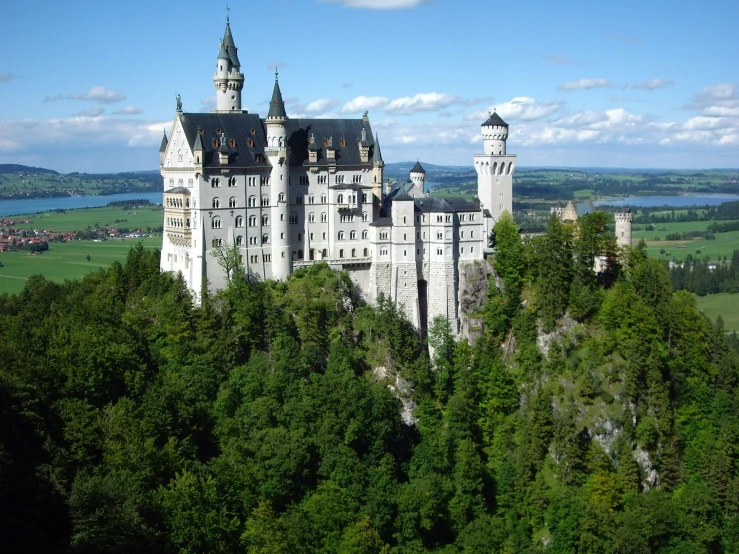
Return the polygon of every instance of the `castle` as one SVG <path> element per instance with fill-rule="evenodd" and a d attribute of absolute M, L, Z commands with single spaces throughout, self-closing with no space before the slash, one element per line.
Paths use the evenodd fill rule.
<path fill-rule="evenodd" d="M 478 180 L 477 199 L 473 202 L 460 198 L 429 198 L 425 191 L 425 171 L 419 162 L 411 169 L 409 182 L 391 188 L 384 186 L 384 164 L 377 135 L 373 133 L 367 113 L 360 119 L 293 119 L 286 113 L 277 73 L 267 116 L 263 118 L 242 109 L 241 94 L 245 81 L 228 19 L 212 79 L 216 90 L 216 110 L 211 113 L 185 113 L 178 95 L 176 113 L 168 136 L 165 132 L 160 149 L 160 169 L 164 184 L 164 228 L 161 261 L 161 270 L 181 273 L 197 302 L 204 283 L 215 290 L 226 286 L 228 277 L 212 253 L 221 247 L 237 247 L 246 270 L 264 279 L 285 279 L 296 269 L 322 261 L 337 269 L 347 270 L 365 298 L 372 303 L 382 294 L 393 299 L 419 330 L 439 314 L 449 319 L 453 332 L 460 332 L 460 279 L 465 267 L 478 262 L 491 252 L 487 241 L 493 226 L 504 210 L 512 213 L 512 182 L 516 158 L 506 152 L 508 125 L 494 112 L 482 125 L 483 153 L 473 156 Z"/>

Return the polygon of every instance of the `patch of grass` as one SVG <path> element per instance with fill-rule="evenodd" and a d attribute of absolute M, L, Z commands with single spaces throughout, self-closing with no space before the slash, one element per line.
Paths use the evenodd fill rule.
<path fill-rule="evenodd" d="M 138 229 L 150 227 L 154 228 L 163 226 L 163 211 L 161 206 L 148 206 L 144 207 L 126 210 L 119 207 L 108 207 L 90 208 L 62 211 L 57 211 L 15 216 L 8 216 L 8 219 L 21 220 L 28 220 L 29 224 L 17 224 L 18 228 L 27 230 L 40 229 L 58 232 L 81 230 L 98 227 L 103 228 L 108 227 Z"/>
<path fill-rule="evenodd" d="M 145 247 L 150 249 L 161 248 L 162 241 L 161 237 L 142 239 L 115 239 L 101 242 L 87 241 L 75 241 L 64 243 L 51 243 L 48 251 L 38 255 L 32 255 L 26 252 L 0 252 L 0 260 L 4 264 L 0 269 L 0 293 L 16 294 L 22 290 L 28 277 L 39 274 L 55 282 L 78 279 L 101 268 L 106 268 L 115 261 L 124 262 L 131 247 L 141 241 Z M 86 256 L 90 256 L 89 262 Z"/>
<path fill-rule="evenodd" d="M 695 258 L 703 259 L 707 256 L 710 261 L 717 261 L 719 257 L 730 259 L 734 250 L 739 249 L 739 231 L 720 233 L 715 234 L 715 240 L 706 240 L 701 238 L 687 241 L 647 241 L 647 249 L 648 255 L 658 259 L 675 260 L 683 261 L 689 253 Z M 638 244 L 638 238 L 634 237 L 633 243 Z M 659 250 L 665 250 L 665 254 L 661 254 Z"/>
<path fill-rule="evenodd" d="M 722 293 L 703 296 L 696 296 L 698 308 L 712 321 L 715 321 L 718 315 L 722 316 L 726 331 L 735 331 L 739 332 L 739 294 Z"/>

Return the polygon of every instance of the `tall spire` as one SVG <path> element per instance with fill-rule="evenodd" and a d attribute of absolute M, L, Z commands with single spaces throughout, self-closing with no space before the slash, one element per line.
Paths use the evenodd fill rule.
<path fill-rule="evenodd" d="M 161 143 L 159 152 L 162 153 L 166 152 L 166 151 L 168 144 L 168 140 L 166 134 L 166 129 L 163 133 L 163 137 Z"/>
<path fill-rule="evenodd" d="M 375 163 L 379 163 L 383 161 L 382 158 L 380 147 L 379 139 L 377 134 L 376 132 L 375 138 L 374 149 L 373 160 Z"/>
<path fill-rule="evenodd" d="M 231 62 L 236 69 L 240 69 L 240 63 L 237 55 L 237 51 L 231 31 L 229 18 L 227 15 L 227 20 L 224 35 L 222 42 L 222 50 L 225 49 Z"/>
<path fill-rule="evenodd" d="M 240 63 L 230 26 L 230 19 L 227 14 L 226 26 L 223 37 L 220 42 L 220 47 L 216 65 L 217 67 L 213 80 L 216 91 L 216 112 L 241 112 L 241 93 L 244 82 L 244 75 L 240 71 Z"/>
<path fill-rule="evenodd" d="M 272 98 L 270 102 L 270 107 L 268 115 L 268 118 L 287 118 L 284 103 L 279 85 L 277 67 L 275 70 L 275 83 Z"/>

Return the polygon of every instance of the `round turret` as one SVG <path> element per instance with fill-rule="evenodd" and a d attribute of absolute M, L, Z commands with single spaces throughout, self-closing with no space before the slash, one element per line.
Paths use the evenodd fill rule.
<path fill-rule="evenodd" d="M 506 142 L 508 135 L 508 125 L 496 112 L 492 112 L 489 117 L 481 126 L 481 132 L 484 144 L 484 153 L 490 155 L 506 155 Z"/>
<path fill-rule="evenodd" d="M 629 209 L 622 212 L 618 212 L 614 214 L 615 224 L 615 228 L 617 243 L 618 247 L 631 247 L 632 243 L 632 215 Z"/>
<path fill-rule="evenodd" d="M 216 91 L 216 112 L 241 112 L 241 92 L 244 82 L 244 75 L 240 71 L 240 65 L 228 18 L 224 37 L 221 41 L 216 70 L 213 76 L 213 80 Z"/>
<path fill-rule="evenodd" d="M 418 160 L 413 167 L 410 172 L 410 179 L 416 188 L 423 194 L 425 191 L 425 169 L 421 165 Z"/>

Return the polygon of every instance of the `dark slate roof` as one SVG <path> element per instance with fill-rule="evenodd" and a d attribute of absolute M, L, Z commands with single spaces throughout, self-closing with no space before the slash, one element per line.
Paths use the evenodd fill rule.
<path fill-rule="evenodd" d="M 377 163 L 382 162 L 382 158 L 380 148 L 379 139 L 376 133 L 375 135 L 374 150 L 373 161 Z"/>
<path fill-rule="evenodd" d="M 417 172 L 420 173 L 426 173 L 424 168 L 421 165 L 419 161 L 417 161 L 411 170 L 411 173 Z"/>
<path fill-rule="evenodd" d="M 493 112 L 490 116 L 487 121 L 486 121 L 480 126 L 500 126 L 508 128 L 510 126 L 496 113 L 498 112 Z"/>
<path fill-rule="evenodd" d="M 220 167 L 217 151 L 213 146 L 214 139 L 220 140 L 220 132 L 225 133 L 228 143 L 233 138 L 236 142 L 236 148 L 230 148 L 229 167 L 236 168 L 263 167 L 271 167 L 269 160 L 263 155 L 266 144 L 266 131 L 264 123 L 257 114 L 245 113 L 183 113 L 180 117 L 190 147 L 194 150 L 197 145 L 197 137 L 200 136 L 203 153 L 203 167 Z M 347 166 L 367 165 L 372 163 L 374 143 L 370 146 L 370 157 L 367 163 L 362 163 L 357 138 L 361 136 L 361 129 L 366 126 L 370 138 L 371 130 L 366 122 L 361 119 L 287 119 L 285 123 L 290 149 L 290 158 L 289 162 L 291 166 L 329 166 L 323 141 L 330 138 L 336 154 L 335 163 L 336 167 Z M 315 136 L 315 148 L 319 150 L 317 163 L 310 163 L 308 155 L 308 142 L 312 132 Z M 256 155 L 261 155 L 264 161 L 256 161 Z M 198 127 L 203 128 L 203 134 L 198 136 Z M 253 147 L 248 146 L 249 139 L 253 139 Z M 341 146 L 341 138 L 345 139 L 345 146 Z"/>
<path fill-rule="evenodd" d="M 437 198 L 427 197 L 415 199 L 415 208 L 422 212 L 465 212 L 478 211 L 479 208 L 473 203 L 459 197 Z"/>
<path fill-rule="evenodd" d="M 395 185 L 385 198 L 385 204 L 388 209 L 393 199 L 397 199 L 404 200 L 413 199 L 409 192 L 415 185 L 411 182 L 406 182 Z"/>
<path fill-rule="evenodd" d="M 202 162 L 204 167 L 221 167 L 217 153 L 217 148 L 213 146 L 213 141 L 217 138 L 220 144 L 221 133 L 225 133 L 228 141 L 235 139 L 236 147 L 230 149 L 229 162 L 229 168 L 259 168 L 272 167 L 264 153 L 266 142 L 266 135 L 264 126 L 258 115 L 245 113 L 183 113 L 180 117 L 184 132 L 190 146 L 194 150 L 196 143 L 196 137 L 200 136 L 203 153 Z M 253 147 L 248 147 L 249 139 L 253 139 Z M 256 156 L 261 154 L 263 161 L 257 161 Z M 202 135 L 198 135 L 198 127 L 203 129 Z"/>
<path fill-rule="evenodd" d="M 187 188 L 183 187 L 176 187 L 165 191 L 165 194 L 186 194 L 190 195 L 191 191 Z"/>
<path fill-rule="evenodd" d="M 273 92 L 272 98 L 270 102 L 270 108 L 268 114 L 268 118 L 287 118 L 284 103 L 278 81 L 276 76 Z"/>
<path fill-rule="evenodd" d="M 230 27 L 228 19 L 227 22 L 222 45 L 222 49 L 224 46 L 231 62 L 236 68 L 240 68 L 240 63 L 237 54 L 237 49 L 234 42 Z"/>
<path fill-rule="evenodd" d="M 370 222 L 370 226 L 377 227 L 387 227 L 392 226 L 392 221 L 391 217 L 383 217 L 376 219 L 371 223 Z"/>
<path fill-rule="evenodd" d="M 163 134 L 163 136 L 160 147 L 159 152 L 163 154 L 166 150 L 168 144 L 168 140 L 166 134 L 166 130 Z"/>
<path fill-rule="evenodd" d="M 325 166 L 329 165 L 326 154 L 327 147 L 335 151 L 335 160 L 331 160 L 336 166 L 357 165 L 366 165 L 361 160 L 360 148 L 358 142 L 362 129 L 366 127 L 368 136 L 372 137 L 371 129 L 366 121 L 359 119 L 286 119 L 286 127 L 290 149 L 290 165 L 295 166 Z M 315 137 L 315 143 L 310 148 L 318 150 L 317 163 L 308 162 L 309 141 L 312 133 Z M 370 155 L 368 163 L 373 163 L 374 141 L 370 148 Z M 323 146 L 326 140 L 330 141 L 331 147 Z M 343 138 L 346 146 L 340 146 Z"/>
<path fill-rule="evenodd" d="M 199 125 L 197 128 L 193 148 L 194 151 L 199 150 L 203 151 L 203 147 L 201 137 L 201 132 L 200 134 L 201 129 Z"/>

